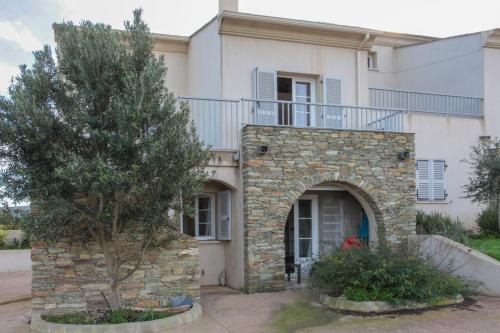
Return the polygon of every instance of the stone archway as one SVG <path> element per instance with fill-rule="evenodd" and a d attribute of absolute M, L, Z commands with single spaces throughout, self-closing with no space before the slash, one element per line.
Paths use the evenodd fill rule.
<path fill-rule="evenodd" d="M 403 242 L 409 234 L 414 233 L 415 195 L 414 145 L 413 134 L 345 131 L 259 126 L 246 126 L 243 131 L 243 169 L 245 260 L 245 287 L 248 292 L 283 290 L 285 286 L 284 267 L 284 226 L 291 206 L 304 192 L 316 185 L 327 182 L 334 182 L 343 186 L 372 211 L 372 220 L 376 222 L 378 240 L 393 243 Z M 398 160 L 397 153 L 401 151 L 410 151 L 410 158 L 406 160 Z M 266 154 L 259 153 L 258 146 L 268 146 L 270 152 Z"/>

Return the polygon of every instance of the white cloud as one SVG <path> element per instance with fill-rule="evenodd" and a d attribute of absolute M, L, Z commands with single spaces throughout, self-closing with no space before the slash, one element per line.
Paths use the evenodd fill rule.
<path fill-rule="evenodd" d="M 10 79 L 14 76 L 16 76 L 19 72 L 19 67 L 10 65 L 0 62 L 0 94 L 5 96 L 8 92 L 8 88 L 10 84 Z"/>
<path fill-rule="evenodd" d="M 0 24 L 1 38 L 5 39 L 9 41 L 17 43 L 21 48 L 29 52 L 31 52 L 42 48 L 43 44 L 32 32 L 32 31 L 19 21 L 14 22 L 10 21 L 2 21 Z"/>

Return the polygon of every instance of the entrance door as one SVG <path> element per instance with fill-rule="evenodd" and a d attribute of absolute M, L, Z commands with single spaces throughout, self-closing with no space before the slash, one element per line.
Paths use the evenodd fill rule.
<path fill-rule="evenodd" d="M 310 262 L 312 258 L 318 255 L 318 200 L 316 195 L 304 195 L 297 200 L 294 205 L 294 245 L 295 263 L 301 263 Z"/>

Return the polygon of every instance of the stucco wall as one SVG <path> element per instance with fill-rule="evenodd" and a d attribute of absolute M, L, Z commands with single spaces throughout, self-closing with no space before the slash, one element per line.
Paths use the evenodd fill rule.
<path fill-rule="evenodd" d="M 473 34 L 399 48 L 395 49 L 395 61 L 397 85 L 398 89 L 423 91 L 436 93 L 483 97 L 483 53 L 481 33 Z"/>
<path fill-rule="evenodd" d="M 220 52 L 220 37 L 218 33 L 218 20 L 213 20 L 192 36 L 190 42 L 188 50 L 188 83 L 187 94 L 191 96 L 201 97 L 216 98 L 221 97 L 220 78 L 221 73 L 220 68 L 221 61 Z"/>
<path fill-rule="evenodd" d="M 35 312 L 52 313 L 77 312 L 92 309 L 102 309 L 107 307 L 101 292 L 108 296 L 109 286 L 107 282 L 106 266 L 102 254 L 94 243 L 71 242 L 67 240 L 58 243 L 52 248 L 43 243 L 34 243 L 31 253 L 32 265 L 32 307 Z M 185 294 L 198 301 L 200 296 L 199 285 L 199 253 L 197 241 L 192 238 L 180 235 L 176 240 L 165 247 L 148 250 L 144 255 L 142 263 L 134 274 L 121 283 L 121 294 L 125 305 L 142 307 L 146 308 L 164 306 L 170 297 Z"/>
<path fill-rule="evenodd" d="M 352 49 L 314 45 L 272 40 L 222 35 L 222 89 L 224 98 L 252 98 L 252 72 L 257 66 L 262 70 L 267 70 L 292 73 L 299 75 L 316 75 L 317 102 L 321 103 L 321 75 L 342 79 L 342 98 L 344 104 L 356 104 L 356 50 Z M 367 103 L 367 89 L 366 66 L 361 66 L 361 89 L 365 100 L 360 104 Z M 361 63 L 366 64 L 366 52 L 361 52 L 362 58 Z"/>
<path fill-rule="evenodd" d="M 411 113 L 407 118 L 407 130 L 415 133 L 415 153 L 416 159 L 431 159 L 444 160 L 447 165 L 445 172 L 445 189 L 448 195 L 446 200 L 429 202 L 417 201 L 417 208 L 428 212 L 437 211 L 448 214 L 454 217 L 459 217 L 466 227 L 473 228 L 475 224 L 475 219 L 481 207 L 465 197 L 463 187 L 468 181 L 470 169 L 468 164 L 463 161 L 470 158 L 471 146 L 478 144 L 480 136 L 485 134 L 485 120 L 481 118 L 446 117 L 438 115 Z"/>
<path fill-rule="evenodd" d="M 388 133 L 260 126 L 246 126 L 243 130 L 242 148 L 245 238 L 245 287 L 248 292 L 280 290 L 284 289 L 285 283 L 284 275 L 285 271 L 284 228 L 287 216 L 291 206 L 305 191 L 316 185 L 326 182 L 337 182 L 346 186 L 365 200 L 370 205 L 364 209 L 373 211 L 374 215 L 369 221 L 377 226 L 378 239 L 395 244 L 405 240 L 408 234 L 415 234 L 415 196 L 414 139 L 413 134 Z M 409 151 L 410 159 L 399 161 L 396 154 L 401 151 Z M 257 148 L 263 145 L 269 147 L 270 152 L 265 154 L 258 153 Z"/>
<path fill-rule="evenodd" d="M 176 96 L 185 96 L 187 93 L 187 85 L 188 65 L 187 61 L 188 57 L 187 53 L 173 52 L 155 51 L 154 53 L 157 55 L 162 55 L 164 59 L 167 70 L 165 77 L 165 84 L 168 89 Z"/>

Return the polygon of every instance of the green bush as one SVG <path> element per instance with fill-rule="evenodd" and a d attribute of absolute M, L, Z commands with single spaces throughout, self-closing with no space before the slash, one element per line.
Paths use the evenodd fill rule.
<path fill-rule="evenodd" d="M 481 233 L 485 235 L 496 235 L 500 234 L 498 222 L 498 210 L 495 208 L 487 208 L 481 212 L 476 220 L 476 223 L 480 229 Z"/>
<path fill-rule="evenodd" d="M 7 232 L 1 225 L 0 228 L 0 248 L 2 248 L 6 246 L 7 244 L 6 239 L 7 241 Z"/>
<path fill-rule="evenodd" d="M 384 247 L 371 251 L 367 248 L 344 250 L 337 250 L 324 257 L 314 265 L 310 279 L 311 285 L 337 297 L 343 295 L 348 299 L 356 301 L 387 301 L 396 305 L 410 301 L 433 303 L 447 297 L 453 297 L 459 294 L 469 294 L 469 287 L 460 279 L 439 270 L 427 262 L 403 251 L 397 251 Z"/>
<path fill-rule="evenodd" d="M 459 219 L 454 219 L 447 215 L 437 212 L 426 213 L 419 210 L 416 215 L 416 228 L 417 234 L 426 235 L 441 235 L 458 242 L 463 243 L 467 241 L 468 237 L 468 233 Z"/>
<path fill-rule="evenodd" d="M 66 324 L 76 324 L 80 325 L 99 324 L 117 324 L 133 322 L 140 322 L 161 319 L 172 316 L 174 313 L 162 311 L 154 311 L 152 308 L 144 311 L 139 311 L 128 308 L 123 308 L 118 310 L 99 313 L 100 312 L 92 313 L 88 312 L 65 314 L 47 315 L 41 316 L 45 320 L 53 323 Z"/>

